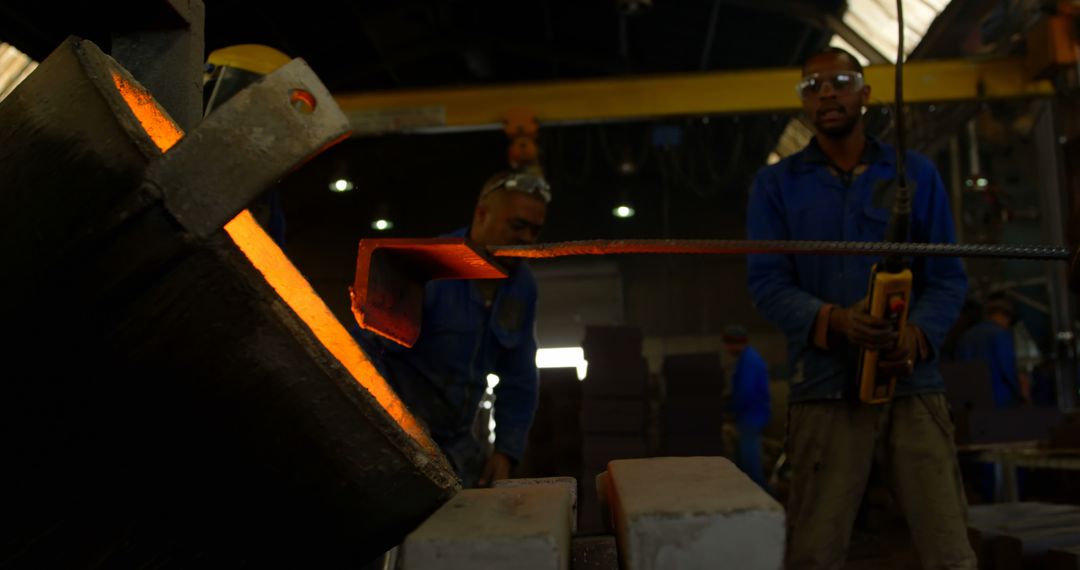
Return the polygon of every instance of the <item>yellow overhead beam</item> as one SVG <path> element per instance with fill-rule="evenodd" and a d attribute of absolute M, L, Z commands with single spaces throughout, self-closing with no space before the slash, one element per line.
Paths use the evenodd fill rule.
<path fill-rule="evenodd" d="M 793 111 L 801 107 L 794 88 L 801 75 L 798 68 L 771 69 L 586 80 L 464 88 L 336 94 L 335 99 L 353 123 L 355 135 L 408 131 L 500 127 L 509 109 L 528 109 L 540 123 L 573 123 L 610 120 L 626 120 L 658 117 Z M 1053 89 L 1050 82 L 1030 79 L 1021 59 L 1002 59 L 978 62 L 963 60 L 917 61 L 905 63 L 905 101 L 913 103 L 1009 98 L 1052 95 Z M 892 103 L 894 88 L 894 66 L 879 65 L 865 68 L 874 104 Z"/>

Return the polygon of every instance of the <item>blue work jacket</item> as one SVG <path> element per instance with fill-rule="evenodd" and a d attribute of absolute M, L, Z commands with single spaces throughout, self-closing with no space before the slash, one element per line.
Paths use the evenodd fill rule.
<path fill-rule="evenodd" d="M 412 348 L 406 348 L 354 326 L 354 335 L 408 408 L 426 424 L 434 440 L 451 457 L 462 447 L 461 442 L 470 438 L 479 403 L 487 388 L 487 375 L 494 374 L 500 378 L 494 390 L 495 449 L 519 461 L 523 455 L 538 399 L 538 372 L 535 360 L 537 345 L 535 331 L 537 288 L 534 276 L 525 263 L 520 263 L 499 283 L 490 309 L 486 307 L 484 298 L 474 282 L 469 280 L 435 280 L 426 284 L 420 336 Z M 464 237 L 467 230 L 463 228 L 443 237 Z"/>
<path fill-rule="evenodd" d="M 883 241 L 891 212 L 892 196 L 881 182 L 896 178 L 895 149 L 869 137 L 862 162 L 869 168 L 847 185 L 829 170 L 828 161 L 815 139 L 803 150 L 757 173 L 748 208 L 748 237 L 759 240 L 814 240 Z M 791 401 L 846 398 L 852 395 L 858 351 L 843 341 L 825 351 L 812 344 L 811 333 L 819 311 L 826 302 L 846 308 L 867 296 L 871 266 L 881 257 L 810 255 L 752 255 L 748 257 L 748 285 L 757 309 L 785 332 L 792 369 Z M 936 365 L 940 345 L 959 312 L 966 294 L 967 278 L 959 258 L 915 257 L 911 267 L 914 277 L 910 322 L 922 329 L 933 354 L 917 366 L 913 375 L 898 381 L 897 396 L 944 391 L 944 384 Z M 938 172 L 927 158 L 909 151 L 906 156 L 907 177 L 914 185 L 910 241 L 937 243 L 955 243 L 955 232 L 947 195 Z"/>
<path fill-rule="evenodd" d="M 767 367 L 763 359 L 753 347 L 747 346 L 739 356 L 732 379 L 732 390 L 730 402 L 730 410 L 737 424 L 754 426 L 760 428 L 767 424 L 771 416 L 771 399 L 769 389 L 769 376 Z"/>
<path fill-rule="evenodd" d="M 972 359 L 985 361 L 989 366 L 991 373 L 993 398 L 998 408 L 1015 407 L 1023 401 L 1018 376 L 1014 342 L 1012 332 L 991 321 L 983 321 L 964 332 L 956 347 L 956 357 L 959 361 Z"/>

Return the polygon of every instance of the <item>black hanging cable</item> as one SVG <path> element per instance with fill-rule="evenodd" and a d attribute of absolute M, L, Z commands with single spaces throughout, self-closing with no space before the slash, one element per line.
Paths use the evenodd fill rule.
<path fill-rule="evenodd" d="M 715 33 L 719 16 L 722 0 L 714 0 L 710 14 L 709 23 L 702 54 L 700 66 L 700 71 L 707 71 L 710 61 L 715 37 Z"/>
<path fill-rule="evenodd" d="M 897 149 L 897 172 L 901 185 L 905 185 L 906 158 L 905 153 L 905 130 L 903 100 L 903 68 L 905 56 L 904 41 L 904 21 L 902 0 L 897 0 L 898 40 L 898 53 L 895 68 L 896 139 Z"/>
<path fill-rule="evenodd" d="M 905 55 L 904 44 L 904 22 L 902 0 L 897 0 L 898 42 L 898 49 L 895 67 L 895 106 L 897 179 L 896 191 L 889 230 L 886 236 L 886 241 L 895 242 L 907 241 L 910 224 L 912 196 L 906 175 L 905 121 L 903 95 L 903 67 Z M 904 256 L 894 255 L 885 258 L 885 268 L 891 272 L 899 272 L 907 266 Z"/>

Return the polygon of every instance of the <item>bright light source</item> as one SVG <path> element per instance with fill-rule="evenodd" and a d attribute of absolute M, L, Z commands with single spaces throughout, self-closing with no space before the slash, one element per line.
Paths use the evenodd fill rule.
<path fill-rule="evenodd" d="M 384 219 L 378 219 L 371 223 L 372 228 L 378 231 L 385 231 L 393 228 L 393 224 L 391 221 Z"/>
<path fill-rule="evenodd" d="M 964 186 L 968 189 L 978 192 L 983 192 L 988 190 L 990 185 L 990 181 L 986 176 L 974 174 L 964 179 Z"/>
<path fill-rule="evenodd" d="M 500 380 L 498 376 L 494 374 L 489 374 L 486 376 L 488 388 L 493 388 L 498 385 Z"/>
<path fill-rule="evenodd" d="M 634 216 L 635 212 L 631 206 L 625 205 L 619 205 L 613 209 L 613 215 L 619 218 L 625 219 Z"/>
<path fill-rule="evenodd" d="M 488 424 L 488 431 L 489 429 L 488 439 L 489 443 L 494 444 L 496 438 L 495 433 L 497 425 L 495 420 L 494 411 L 492 411 L 489 417 Z"/>
<path fill-rule="evenodd" d="M 346 192 L 352 190 L 354 186 L 349 180 L 343 179 L 338 179 L 330 184 L 330 190 L 336 192 Z"/>
<path fill-rule="evenodd" d="M 578 379 L 583 380 L 586 376 L 588 364 L 584 357 L 584 353 L 582 347 L 565 347 L 561 348 L 556 348 L 538 349 L 536 355 L 536 364 L 538 368 L 576 368 Z"/>

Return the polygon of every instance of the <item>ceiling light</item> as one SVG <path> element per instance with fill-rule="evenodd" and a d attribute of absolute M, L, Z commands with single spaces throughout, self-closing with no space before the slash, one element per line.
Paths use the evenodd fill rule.
<path fill-rule="evenodd" d="M 336 192 L 346 192 L 352 190 L 355 186 L 348 180 L 343 178 L 336 180 L 329 185 L 331 191 Z"/>
<path fill-rule="evenodd" d="M 624 204 L 620 204 L 614 208 L 612 212 L 615 217 L 623 219 L 629 218 L 635 216 L 635 210 L 631 206 Z"/>
<path fill-rule="evenodd" d="M 988 190 L 990 183 L 989 179 L 986 176 L 974 174 L 964 179 L 964 186 L 968 189 L 979 192 Z"/>
<path fill-rule="evenodd" d="M 372 222 L 371 227 L 378 231 L 385 231 L 393 228 L 394 224 L 389 220 L 380 218 Z"/>
<path fill-rule="evenodd" d="M 582 347 L 562 347 L 558 348 L 543 348 L 537 349 L 535 360 L 537 368 L 576 368 L 578 379 L 583 380 L 587 373 L 587 368 L 588 364 L 584 357 L 584 353 Z"/>

